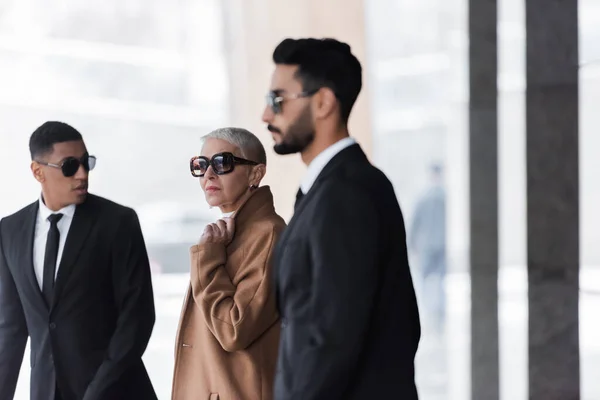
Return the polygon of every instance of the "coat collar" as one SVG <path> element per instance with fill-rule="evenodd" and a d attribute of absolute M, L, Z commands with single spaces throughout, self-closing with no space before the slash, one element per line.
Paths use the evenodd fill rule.
<path fill-rule="evenodd" d="M 275 211 L 272 192 L 269 186 L 261 186 L 253 191 L 251 195 L 240 207 L 237 212 L 235 212 L 234 217 L 236 221 L 236 225 L 241 224 L 253 219 L 267 215 L 275 214 Z"/>

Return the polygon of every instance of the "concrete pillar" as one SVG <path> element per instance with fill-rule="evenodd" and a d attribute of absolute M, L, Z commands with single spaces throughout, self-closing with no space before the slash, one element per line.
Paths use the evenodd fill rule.
<path fill-rule="evenodd" d="M 471 279 L 471 398 L 474 399 L 499 400 L 499 350 L 498 327 L 498 147 L 497 134 L 498 130 L 497 49 L 497 0 L 469 0 L 469 92 L 470 96 L 469 119 L 470 142 L 469 146 L 470 168 L 470 257 Z"/>
<path fill-rule="evenodd" d="M 526 94 L 527 164 L 527 227 L 529 299 L 529 400 L 574 400 L 580 398 L 580 381 L 578 301 L 579 257 L 579 222 L 578 85 L 578 0 L 526 0 L 527 88 Z"/>
<path fill-rule="evenodd" d="M 276 209 L 286 219 L 292 215 L 295 194 L 305 170 L 298 156 L 278 156 L 272 150 L 273 143 L 270 134 L 260 119 L 264 108 L 264 98 L 269 88 L 270 78 L 273 68 L 272 53 L 276 45 L 285 37 L 332 37 L 349 43 L 363 66 L 363 88 L 350 119 L 350 131 L 369 155 L 372 149 L 368 99 L 368 66 L 366 62 L 364 9 L 362 0 L 307 0 L 294 2 L 277 0 L 223 0 L 223 24 L 225 31 L 225 47 L 228 57 L 231 108 L 230 113 L 230 124 L 245 127 L 259 136 L 267 150 L 268 161 L 267 174 L 264 183 L 271 185 L 274 192 Z"/>

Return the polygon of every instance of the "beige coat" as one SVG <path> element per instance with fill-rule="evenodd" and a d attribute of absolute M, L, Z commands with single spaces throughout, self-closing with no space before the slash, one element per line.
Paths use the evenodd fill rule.
<path fill-rule="evenodd" d="M 285 225 L 284 220 L 275 212 L 272 195 L 269 186 L 258 188 L 235 215 L 235 236 L 228 246 L 212 243 L 194 246 L 190 249 L 191 259 L 191 284 L 185 299 L 176 340 L 175 363 L 172 400 L 272 400 L 272 390 L 279 342 L 280 324 L 276 309 L 271 260 L 273 248 Z"/>

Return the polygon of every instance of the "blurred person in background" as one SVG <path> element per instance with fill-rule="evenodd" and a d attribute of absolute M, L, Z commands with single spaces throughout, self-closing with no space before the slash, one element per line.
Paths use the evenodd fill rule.
<path fill-rule="evenodd" d="M 438 164 L 433 164 L 430 169 L 431 179 L 431 184 L 419 200 L 415 209 L 410 230 L 409 241 L 410 248 L 417 257 L 418 261 L 420 278 L 420 299 L 432 324 L 433 332 L 442 333 L 444 328 L 446 311 L 445 290 L 445 281 L 447 269 L 446 264 L 446 203 L 445 190 L 442 180 L 442 167 Z"/>
<path fill-rule="evenodd" d="M 31 400 L 128 400 L 132 399 L 153 400 L 157 398 L 143 363 L 142 359 L 154 326 L 155 312 L 149 262 L 138 218 L 133 210 L 88 193 L 89 172 L 94 168 L 96 159 L 89 155 L 81 135 L 76 129 L 64 123 L 50 121 L 40 126 L 30 137 L 31 169 L 34 177 L 41 185 L 41 198 L 16 213 L 0 220 L 0 399 L 13 399 L 28 336 L 31 342 Z"/>
<path fill-rule="evenodd" d="M 272 56 L 275 66 L 263 118 L 275 141 L 274 150 L 279 154 L 299 153 L 308 169 L 298 191 L 294 214 L 278 245 L 275 258 L 278 303 L 283 322 L 274 397 L 281 400 L 417 399 L 414 369 L 414 360 L 420 338 L 420 322 L 407 255 L 403 217 L 391 183 L 385 175 L 370 163 L 360 146 L 349 136 L 348 119 L 362 86 L 362 67 L 348 45 L 333 39 L 286 39 L 277 46 Z"/>
<path fill-rule="evenodd" d="M 272 281 L 272 254 L 274 246 L 285 226 L 285 222 L 275 211 L 272 194 L 268 186 L 258 187 L 266 172 L 266 153 L 260 140 L 247 130 L 238 128 L 222 128 L 212 132 L 202 138 L 201 155 L 192 158 L 190 165 L 192 176 L 198 177 L 208 205 L 220 208 L 223 218 L 205 227 L 198 244 L 190 248 L 191 260 L 190 287 L 185 299 L 177 335 L 172 399 L 177 400 L 216 399 L 225 400 L 250 399 L 271 400 L 280 331 L 280 320 L 276 309 L 274 288 Z"/>

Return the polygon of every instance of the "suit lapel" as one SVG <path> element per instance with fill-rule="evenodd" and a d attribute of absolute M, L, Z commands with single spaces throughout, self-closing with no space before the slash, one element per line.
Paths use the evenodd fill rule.
<path fill-rule="evenodd" d="M 21 253 L 20 258 L 23 262 L 24 272 L 30 282 L 35 297 L 35 301 L 39 303 L 43 308 L 47 309 L 48 307 L 43 297 L 35 272 L 33 259 L 35 231 L 39 207 L 39 203 L 37 201 L 29 206 L 27 213 L 20 232 L 20 238 L 17 239 L 16 243 L 24 243 L 25 245 L 22 249 L 23 253 Z"/>
<path fill-rule="evenodd" d="M 279 286 L 277 283 L 280 279 L 280 274 L 284 273 L 286 266 L 282 264 L 283 251 L 289 239 L 290 235 L 294 235 L 297 223 L 306 207 L 311 203 L 321 187 L 329 177 L 335 174 L 340 168 L 344 168 L 344 164 L 348 162 L 357 162 L 363 159 L 367 159 L 359 144 L 354 144 L 342 150 L 329 161 L 320 173 L 310 190 L 304 196 L 296 208 L 292 217 L 278 242 L 276 249 L 275 258 L 277 267 L 275 275 L 276 285 L 275 283 L 277 301 L 279 302 Z"/>
<path fill-rule="evenodd" d="M 57 275 L 54 292 L 52 308 L 55 306 L 67 281 L 73 270 L 78 257 L 93 225 L 94 220 L 93 215 L 90 211 L 90 198 L 88 200 L 77 207 L 68 233 Z"/>
<path fill-rule="evenodd" d="M 345 162 L 360 159 L 361 157 L 366 158 L 366 157 L 359 144 L 353 144 L 342 150 L 329 161 L 318 176 L 310 190 L 304 196 L 296 208 L 294 213 L 282 237 L 281 242 L 284 242 L 288 235 L 284 234 L 292 231 L 291 227 L 295 224 L 294 223 L 300 216 L 307 205 L 318 191 L 320 186 L 326 181 L 328 177 L 344 165 Z"/>

